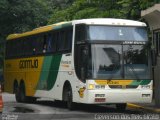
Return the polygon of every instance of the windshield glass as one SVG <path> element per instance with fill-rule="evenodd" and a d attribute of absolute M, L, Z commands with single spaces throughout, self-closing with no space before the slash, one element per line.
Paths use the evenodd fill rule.
<path fill-rule="evenodd" d="M 148 61 L 148 52 L 146 48 L 145 50 L 145 45 L 124 45 L 123 48 L 123 53 L 124 57 L 123 55 L 124 61 L 124 70 L 125 78 L 128 79 L 132 78 L 139 79 L 145 79 L 149 78 Z"/>
<path fill-rule="evenodd" d="M 88 67 L 93 69 L 88 70 L 91 72 L 92 72 L 92 77 L 96 79 L 148 79 L 150 78 L 150 74 L 148 64 L 148 53 L 144 45 L 106 45 L 98 44 L 94 44 L 91 46 L 92 62 L 92 67 Z"/>
<path fill-rule="evenodd" d="M 93 70 L 93 78 L 101 78 L 108 79 L 115 78 L 119 79 L 122 78 L 122 72 L 121 74 L 122 68 L 122 63 L 121 59 L 122 53 L 122 47 L 119 45 L 92 45 L 92 52 L 93 68 L 92 66 Z"/>
<path fill-rule="evenodd" d="M 87 39 L 90 40 L 114 40 L 119 41 L 123 40 L 128 41 L 146 41 L 147 39 L 147 33 L 145 28 L 143 27 L 130 27 L 124 26 L 126 27 L 116 26 L 98 26 L 94 25 L 96 26 L 87 26 Z"/>

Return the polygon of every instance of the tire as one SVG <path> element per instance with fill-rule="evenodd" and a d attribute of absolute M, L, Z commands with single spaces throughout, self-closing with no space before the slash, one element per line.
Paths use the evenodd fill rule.
<path fill-rule="evenodd" d="M 58 100 L 54 100 L 54 104 L 58 105 L 62 104 L 62 101 Z"/>
<path fill-rule="evenodd" d="M 74 110 L 75 106 L 75 103 L 73 103 L 73 96 L 71 87 L 69 86 L 67 90 L 67 106 L 69 110 Z"/>
<path fill-rule="evenodd" d="M 27 98 L 25 92 L 25 86 L 23 82 L 22 84 L 20 84 L 19 92 L 20 96 L 20 102 L 24 103 L 27 102 Z"/>
<path fill-rule="evenodd" d="M 14 84 L 14 88 L 15 98 L 17 102 L 21 102 L 20 94 L 19 91 L 20 91 L 18 85 L 19 84 Z"/>
<path fill-rule="evenodd" d="M 26 102 L 31 103 L 35 103 L 37 99 L 36 97 L 26 97 L 27 101 L 26 99 Z"/>
<path fill-rule="evenodd" d="M 116 104 L 116 106 L 117 110 L 121 111 L 125 111 L 127 106 L 127 104 L 126 103 L 122 103 L 120 104 Z"/>

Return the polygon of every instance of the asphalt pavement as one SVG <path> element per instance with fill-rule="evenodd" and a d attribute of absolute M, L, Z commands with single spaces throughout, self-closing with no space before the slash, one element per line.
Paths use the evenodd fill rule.
<path fill-rule="evenodd" d="M 115 105 L 93 105 L 77 104 L 77 106 L 75 110 L 74 111 L 70 111 L 66 108 L 66 104 L 62 102 L 59 103 L 55 102 L 51 99 L 41 99 L 34 103 L 35 104 L 22 103 L 18 103 L 15 101 L 15 97 L 13 94 L 3 93 L 3 98 L 4 106 L 2 114 L 0 115 L 0 119 L 5 120 L 54 120 L 52 119 L 61 120 L 63 119 L 68 120 L 83 120 L 81 119 L 88 120 L 102 120 L 100 119 L 107 120 L 111 120 L 109 119 L 116 120 L 121 119 L 130 120 L 134 119 L 135 120 L 140 119 L 144 119 L 148 120 L 150 119 L 159 120 L 160 118 L 160 110 L 154 106 L 154 103 L 146 104 L 138 104 L 128 103 L 127 105 L 127 109 L 124 111 L 120 111 L 116 109 Z"/>

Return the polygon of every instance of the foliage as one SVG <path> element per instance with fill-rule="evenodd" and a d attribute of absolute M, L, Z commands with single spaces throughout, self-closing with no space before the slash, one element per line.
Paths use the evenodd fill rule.
<path fill-rule="evenodd" d="M 0 7 L 0 19 L 1 17 L 0 26 L 1 26 L 0 33 L 2 33 L 6 35 L 7 34 L 15 32 L 21 32 L 29 30 L 38 26 L 45 25 L 47 21 L 48 17 L 46 15 L 47 10 L 44 4 L 38 0 L 28 0 L 26 1 L 22 0 L 1 0 L 1 2 L 4 1 L 3 2 L 5 5 L 0 4 L 3 7 Z"/>
<path fill-rule="evenodd" d="M 109 1 L 111 0 L 76 0 L 73 4 L 65 9 L 59 10 L 60 9 L 56 9 L 53 13 L 53 14 L 50 20 L 49 19 L 49 24 L 61 21 L 71 20 L 74 19 L 89 18 L 106 17 L 119 17 L 115 14 L 111 14 L 111 13 L 115 13 L 114 7 L 116 8 L 117 6 L 115 5 L 117 5 L 115 1 L 116 0 Z"/>
<path fill-rule="evenodd" d="M 160 1 L 160 0 L 133 0 L 135 1 L 131 0 L 75 0 L 72 5 L 69 6 L 64 9 L 60 9 L 56 8 L 53 12 L 51 19 L 49 19 L 49 24 L 50 24 L 62 21 L 77 19 L 90 18 L 95 18 L 99 17 L 104 18 L 112 17 L 113 18 L 122 18 L 138 20 L 140 19 L 140 16 L 141 10 L 146 9 L 146 8 L 151 6 Z"/>
<path fill-rule="evenodd" d="M 124 18 L 129 19 L 140 20 L 140 14 L 141 10 L 143 10 L 155 4 L 160 2 L 160 0 L 107 0 L 0 0 L 0 64 L 2 64 L 1 59 L 3 58 L 4 50 L 4 41 L 7 35 L 13 33 L 17 33 L 26 31 L 31 30 L 34 28 L 48 24 L 51 24 L 63 21 L 67 21 L 75 19 L 94 18 Z"/>
<path fill-rule="evenodd" d="M 42 26 L 47 24 L 47 21 L 49 17 L 49 12 L 51 13 L 48 8 L 46 2 L 44 2 L 41 0 L 0 0 L 0 59 L 0 68 L 2 64 L 1 60 L 4 53 L 4 42 L 7 35 L 13 33 L 17 33 L 27 31 L 39 26 Z"/>

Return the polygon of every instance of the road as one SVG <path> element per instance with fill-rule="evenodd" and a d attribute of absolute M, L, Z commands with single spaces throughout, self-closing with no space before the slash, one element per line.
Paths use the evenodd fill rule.
<path fill-rule="evenodd" d="M 72 111 L 70 111 L 65 107 L 66 105 L 65 104 L 60 102 L 60 103 L 55 102 L 52 100 L 45 99 L 41 99 L 34 103 L 35 104 L 21 103 L 17 103 L 13 94 L 11 94 L 3 93 L 3 99 L 4 105 L 3 112 L 1 115 L 1 119 L 4 120 L 51 120 L 56 119 L 74 120 L 82 120 L 80 119 L 89 120 L 93 120 L 108 119 L 106 120 L 112 119 L 116 120 L 117 119 L 142 119 L 152 117 L 156 119 L 159 119 L 159 115 L 151 113 L 150 112 L 138 109 L 131 108 L 127 108 L 126 111 L 117 111 L 114 105 L 107 105 L 99 106 L 91 105 L 77 104 L 76 110 Z"/>

